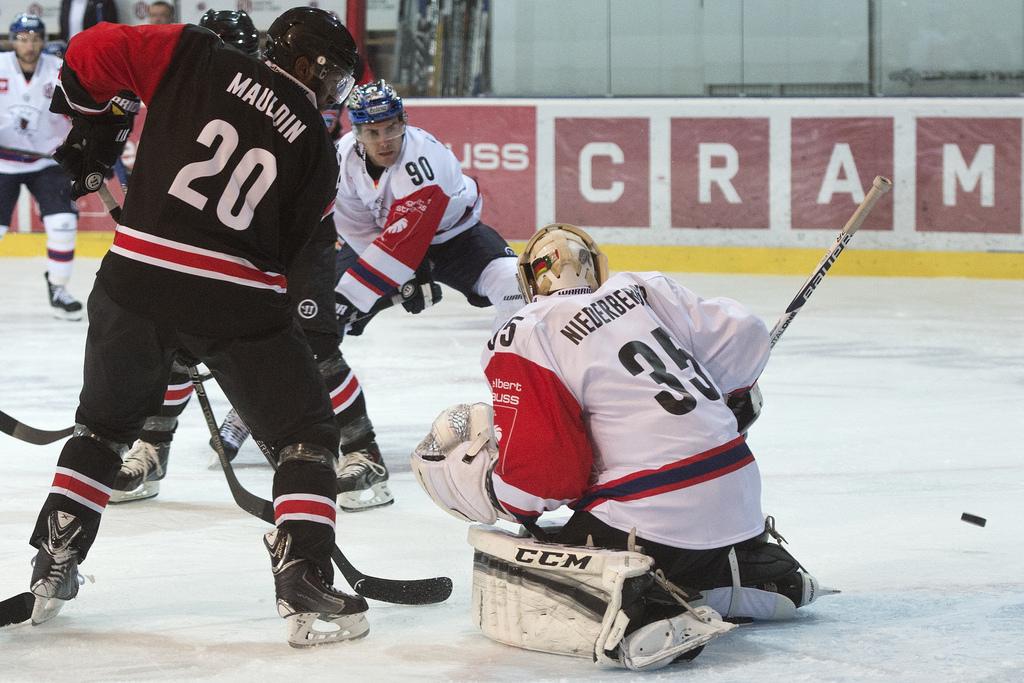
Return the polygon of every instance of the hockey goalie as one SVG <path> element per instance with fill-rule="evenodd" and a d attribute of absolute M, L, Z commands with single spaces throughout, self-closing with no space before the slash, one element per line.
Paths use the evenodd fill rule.
<path fill-rule="evenodd" d="M 455 405 L 442 412 L 412 455 L 412 468 L 424 490 L 443 510 L 472 523 L 468 539 L 474 547 L 473 617 L 485 636 L 527 649 L 589 658 L 599 664 L 649 671 L 696 657 L 709 642 L 748 621 L 789 619 L 826 590 L 783 547 L 772 517 L 764 517 L 760 504 L 760 473 L 745 436 L 762 405 L 756 382 L 769 356 L 767 327 L 734 300 L 702 298 L 659 272 L 607 274 L 606 259 L 592 239 L 576 226 L 558 224 L 540 229 L 519 258 L 519 284 L 528 303 L 489 342 L 481 360 L 492 391 L 492 404 Z M 563 526 L 542 526 L 539 517 L 564 505 L 574 512 Z M 493 527 L 499 518 L 522 525 L 518 535 Z"/>

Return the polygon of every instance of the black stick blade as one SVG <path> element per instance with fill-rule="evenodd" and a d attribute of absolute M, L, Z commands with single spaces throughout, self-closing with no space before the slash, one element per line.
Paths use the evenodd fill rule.
<path fill-rule="evenodd" d="M 74 428 L 70 427 L 59 430 L 43 430 L 31 427 L 22 423 L 4 412 L 0 411 L 0 431 L 20 440 L 36 445 L 46 445 L 60 440 L 72 434 Z"/>
<path fill-rule="evenodd" d="M 30 619 L 35 601 L 35 596 L 29 592 L 25 592 L 6 599 L 0 602 L 0 627 L 21 623 Z"/>
<path fill-rule="evenodd" d="M 414 580 L 397 580 L 366 576 L 355 581 L 352 587 L 355 592 L 368 599 L 395 604 L 419 605 L 441 603 L 450 597 L 453 587 L 452 580 L 448 577 L 437 577 Z"/>

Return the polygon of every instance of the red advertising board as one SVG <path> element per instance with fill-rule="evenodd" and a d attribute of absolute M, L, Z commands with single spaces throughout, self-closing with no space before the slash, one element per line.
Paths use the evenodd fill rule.
<path fill-rule="evenodd" d="M 769 122 L 768 118 L 672 118 L 671 123 L 671 214 L 673 227 L 717 228 L 769 228 L 770 169 Z"/>
<path fill-rule="evenodd" d="M 893 179 L 893 119 L 888 117 L 828 118 L 794 118 L 791 123 L 791 198 L 792 224 L 793 229 L 816 228 L 836 229 L 843 226 L 869 189 L 875 176 L 880 175 Z M 880 202 L 867 219 L 862 229 L 893 230 L 893 201 Z"/>
<path fill-rule="evenodd" d="M 918 231 L 1009 233 L 1021 233 L 1021 118 L 917 118 L 916 195 L 916 225 Z"/>
<path fill-rule="evenodd" d="M 536 173 L 535 132 L 536 108 L 532 106 L 408 106 L 409 124 L 423 128 L 450 147 L 462 166 L 463 173 L 476 179 L 484 198 L 482 220 L 510 239 L 526 239 L 536 230 Z"/>
<path fill-rule="evenodd" d="M 649 138 L 650 124 L 648 118 L 555 118 L 555 219 L 560 222 L 599 227 L 650 227 L 650 179 Z"/>

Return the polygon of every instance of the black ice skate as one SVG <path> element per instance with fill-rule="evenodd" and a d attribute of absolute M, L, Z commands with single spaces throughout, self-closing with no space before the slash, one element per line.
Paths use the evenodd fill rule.
<path fill-rule="evenodd" d="M 52 511 L 47 520 L 48 538 L 43 541 L 34 560 L 34 566 L 31 581 L 31 591 L 36 597 L 31 617 L 32 624 L 38 625 L 56 616 L 66 602 L 76 597 L 82 580 L 78 570 L 78 552 L 73 543 L 82 531 L 82 523 L 73 515 L 60 511 Z"/>
<path fill-rule="evenodd" d="M 365 616 L 368 606 L 364 598 L 342 592 L 327 585 L 319 569 L 309 560 L 291 557 L 291 535 L 277 528 L 263 536 L 265 544 L 270 554 L 275 584 L 278 614 L 287 620 L 287 640 L 292 647 L 302 648 L 361 638 L 369 632 L 369 625 Z M 329 629 L 315 629 L 318 621 Z"/>
<path fill-rule="evenodd" d="M 75 321 L 82 319 L 82 304 L 71 295 L 66 289 L 64 285 L 51 284 L 48 273 L 44 275 L 46 279 L 51 310 L 54 316 L 59 319 Z"/>
<path fill-rule="evenodd" d="M 155 497 L 159 493 L 160 481 L 165 477 L 168 463 L 170 442 L 149 443 L 140 439 L 136 441 L 125 456 L 121 467 L 116 476 L 112 487 L 113 491 L 109 503 L 116 504 Z"/>
<path fill-rule="evenodd" d="M 342 455 L 336 463 L 338 498 L 338 505 L 344 512 L 355 512 L 391 504 L 395 501 L 388 487 L 388 471 L 376 443 L 371 443 L 367 448 Z"/>
<path fill-rule="evenodd" d="M 220 437 L 228 462 L 233 461 L 239 451 L 241 446 L 250 435 L 250 431 L 236 411 L 232 408 L 225 416 L 219 430 Z M 219 457 L 215 454 L 209 467 L 215 469 L 220 467 Z M 210 447 L 216 451 L 212 436 L 210 442 Z"/>

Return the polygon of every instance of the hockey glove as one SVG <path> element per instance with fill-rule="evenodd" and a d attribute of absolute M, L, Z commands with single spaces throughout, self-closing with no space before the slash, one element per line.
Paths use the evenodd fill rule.
<path fill-rule="evenodd" d="M 439 285 L 431 280 L 421 281 L 415 279 L 407 282 L 400 287 L 396 296 L 400 298 L 399 303 L 410 313 L 417 314 L 440 301 L 442 297 L 442 291 Z"/>
<path fill-rule="evenodd" d="M 72 128 L 65 140 L 54 152 L 53 157 L 72 179 L 71 197 L 75 199 L 98 190 L 106 178 L 112 177 L 114 166 L 121 154 L 132 128 L 135 116 L 139 107 L 139 100 L 133 96 L 117 95 L 111 102 L 109 110 L 103 114 L 87 116 L 76 112 L 72 114 Z"/>

